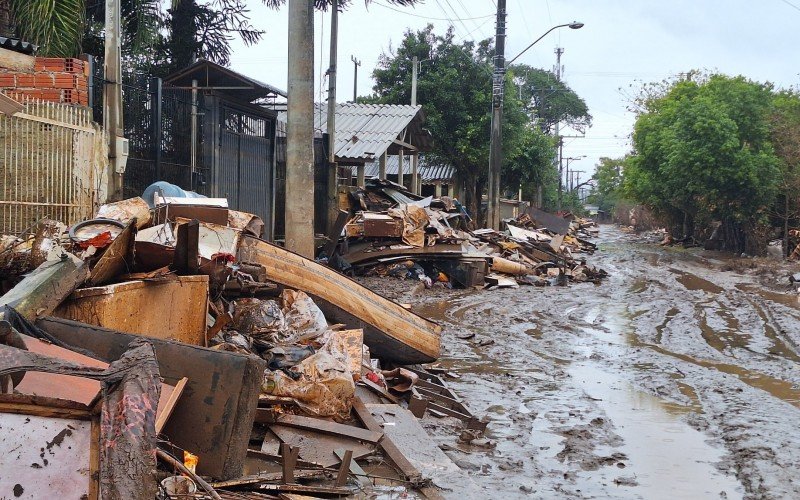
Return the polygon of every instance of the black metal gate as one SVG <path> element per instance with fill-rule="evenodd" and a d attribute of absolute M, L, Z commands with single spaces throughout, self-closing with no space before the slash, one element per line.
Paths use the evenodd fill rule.
<path fill-rule="evenodd" d="M 146 187 L 156 181 L 163 180 L 200 194 L 209 195 L 208 168 L 204 163 L 202 154 L 203 124 L 202 116 L 205 112 L 202 98 L 190 90 L 177 88 L 162 84 L 161 79 L 140 73 L 123 73 L 123 112 L 124 134 L 129 140 L 129 156 L 124 177 L 123 192 L 124 197 L 140 196 Z M 102 64 L 95 64 L 91 90 L 95 121 L 102 123 Z"/>
<path fill-rule="evenodd" d="M 272 189 L 274 170 L 272 139 L 274 135 L 274 120 L 227 104 L 222 104 L 220 115 L 220 138 L 219 167 L 217 171 L 217 196 L 226 197 L 230 207 L 247 212 L 257 214 L 267 222 L 272 220 Z"/>

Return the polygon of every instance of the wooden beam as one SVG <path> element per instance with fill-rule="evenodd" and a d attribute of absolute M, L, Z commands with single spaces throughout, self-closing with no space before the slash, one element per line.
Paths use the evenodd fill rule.
<path fill-rule="evenodd" d="M 420 471 L 411 463 L 388 436 L 384 435 L 379 444 L 385 453 L 400 470 L 407 480 L 413 480 L 419 478 L 421 475 Z M 369 429 L 376 432 L 382 431 L 382 427 L 372 415 L 371 413 L 360 399 L 356 397 L 353 403 L 353 409 L 363 424 Z"/>
<path fill-rule="evenodd" d="M 364 328 L 364 342 L 376 356 L 400 364 L 428 363 L 437 359 L 440 354 L 440 326 L 412 312 L 408 311 L 398 304 L 369 290 L 356 282 L 329 268 L 272 244 L 244 234 L 240 242 L 237 261 L 261 264 L 267 269 L 271 280 L 279 284 L 308 293 L 322 309 L 330 321 L 345 323 L 351 328 Z"/>
<path fill-rule="evenodd" d="M 403 149 L 407 149 L 414 152 L 418 151 L 418 148 L 409 143 L 396 139 L 395 138 L 392 142 L 397 145 L 403 148 Z"/>
<path fill-rule="evenodd" d="M 88 278 L 88 269 L 82 262 L 77 264 L 68 257 L 61 260 L 46 262 L 25 277 L 21 282 L 0 298 L 0 306 L 8 305 L 14 308 L 24 317 L 30 321 L 34 321 L 37 317 L 48 316 L 81 284 Z"/>
<path fill-rule="evenodd" d="M 279 416 L 276 423 L 290 427 L 312 430 L 317 431 L 321 433 L 352 438 L 372 443 L 377 443 L 384 436 L 383 432 L 377 432 L 353 426 L 341 424 L 322 419 L 312 418 L 296 415 L 285 414 Z"/>

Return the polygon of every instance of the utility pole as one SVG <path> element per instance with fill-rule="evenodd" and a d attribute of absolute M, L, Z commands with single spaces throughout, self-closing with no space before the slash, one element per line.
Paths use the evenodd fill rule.
<path fill-rule="evenodd" d="M 419 64 L 417 56 L 414 56 L 412 60 L 413 67 L 412 70 L 411 96 L 411 105 L 414 106 L 417 104 L 417 91 L 418 69 Z"/>
<path fill-rule="evenodd" d="M 494 66 L 492 92 L 492 109 L 488 189 L 488 198 L 487 223 L 488 227 L 498 230 L 500 229 L 500 174 L 502 162 L 502 113 L 504 93 L 505 59 L 504 55 L 505 49 L 506 25 L 506 0 L 497 0 L 496 31 Z M 476 194 L 481 197 L 481 192 Z"/>
<path fill-rule="evenodd" d="M 331 7 L 331 21 L 330 50 L 328 76 L 329 87 L 328 92 L 327 122 L 328 148 L 327 205 L 327 225 L 328 233 L 333 230 L 338 213 L 338 199 L 337 195 L 338 185 L 338 169 L 335 156 L 335 121 L 336 99 L 338 36 L 338 0 L 332 0 Z"/>
<path fill-rule="evenodd" d="M 287 158 L 285 208 L 286 248 L 308 258 L 314 258 L 314 162 L 313 135 L 314 73 L 313 69 L 314 53 L 314 32 L 313 11 L 314 3 L 308 0 L 288 0 L 288 95 L 287 118 Z"/>
<path fill-rule="evenodd" d="M 357 97 L 357 87 L 358 67 L 361 66 L 361 61 L 357 59 L 354 55 L 351 55 L 351 60 L 354 64 L 354 70 L 353 93 L 353 101 L 355 104 Z"/>
<path fill-rule="evenodd" d="M 557 202 L 557 209 L 559 212 L 562 208 L 563 190 L 563 140 L 560 135 L 560 119 L 555 125 L 555 132 L 558 142 L 558 154 L 559 176 L 559 180 Z M 556 47 L 555 52 L 557 59 L 555 70 L 557 81 L 561 82 L 562 73 L 561 56 L 565 50 L 561 47 Z"/>
<path fill-rule="evenodd" d="M 412 172 L 411 191 L 415 194 L 419 194 L 420 188 L 420 184 L 418 178 L 418 165 L 419 157 L 417 151 L 413 151 L 411 160 L 412 166 Z M 417 56 L 414 56 L 412 60 L 413 67 L 412 70 L 411 106 L 416 106 L 417 102 L 417 91 L 418 69 L 419 62 Z"/>
<path fill-rule="evenodd" d="M 121 57 L 121 11 L 120 0 L 105 0 L 104 73 L 103 109 L 104 127 L 108 135 L 109 143 L 109 163 L 107 196 L 109 200 L 121 200 L 123 193 L 123 176 L 125 171 L 127 156 L 126 145 L 124 140 Z"/>

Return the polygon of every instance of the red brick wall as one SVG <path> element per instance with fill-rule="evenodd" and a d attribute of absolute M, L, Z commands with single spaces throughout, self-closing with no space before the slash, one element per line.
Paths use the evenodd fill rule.
<path fill-rule="evenodd" d="M 51 58 L 37 57 L 35 61 L 34 72 L 22 72 L 0 67 L 0 90 L 10 97 L 24 102 L 31 98 L 54 102 L 88 105 L 88 65 L 80 59 L 68 58 Z"/>

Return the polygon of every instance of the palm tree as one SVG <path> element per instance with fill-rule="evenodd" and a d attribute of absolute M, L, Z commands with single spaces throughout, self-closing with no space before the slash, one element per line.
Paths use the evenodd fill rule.
<path fill-rule="evenodd" d="M 96 34 L 98 21 L 102 28 L 104 5 L 104 0 L 0 0 L 0 36 L 16 36 L 39 46 L 38 55 L 57 57 L 73 57 L 80 53 L 85 42 Z M 123 49 L 136 50 L 152 42 L 158 31 L 160 15 L 159 10 L 160 0 L 123 0 L 121 5 L 126 36 L 123 41 Z"/>
<path fill-rule="evenodd" d="M 85 27 L 86 9 L 85 0 L 1 0 L 0 5 L 0 11 L 7 7 L 10 14 L 10 19 L 16 27 L 16 34 L 20 37 L 39 46 L 39 55 L 69 57 L 78 54 Z"/>

